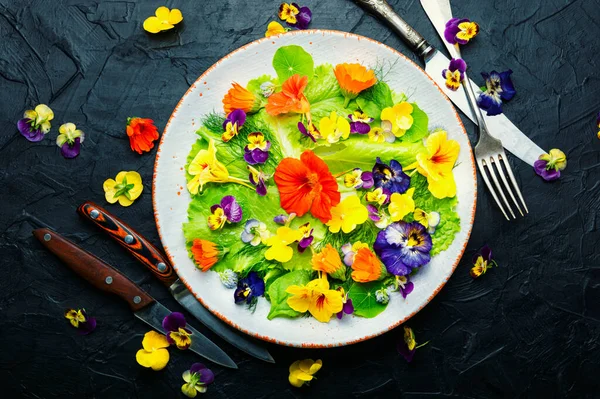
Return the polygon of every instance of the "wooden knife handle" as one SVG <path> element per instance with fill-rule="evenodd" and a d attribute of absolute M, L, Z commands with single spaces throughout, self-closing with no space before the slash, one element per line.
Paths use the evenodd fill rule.
<path fill-rule="evenodd" d="M 50 251 L 62 260 L 71 269 L 96 287 L 106 292 L 118 295 L 127 302 L 133 311 L 137 311 L 154 302 L 153 298 L 124 275 L 94 255 L 86 251 L 60 235 L 54 231 L 46 228 L 33 230 L 33 235 Z"/>
<path fill-rule="evenodd" d="M 152 244 L 128 225 L 106 210 L 92 202 L 87 201 L 78 207 L 78 213 L 95 224 L 125 248 L 143 264 L 157 277 L 167 286 L 169 286 L 176 281 L 178 277 L 166 257 Z"/>

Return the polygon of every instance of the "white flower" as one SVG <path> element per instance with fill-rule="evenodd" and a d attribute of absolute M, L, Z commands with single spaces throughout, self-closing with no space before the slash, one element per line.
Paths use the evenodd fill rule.
<path fill-rule="evenodd" d="M 224 271 L 219 273 L 219 276 L 224 286 L 229 289 L 232 289 L 237 287 L 238 280 L 238 276 L 237 275 L 233 270 L 228 269 Z"/>

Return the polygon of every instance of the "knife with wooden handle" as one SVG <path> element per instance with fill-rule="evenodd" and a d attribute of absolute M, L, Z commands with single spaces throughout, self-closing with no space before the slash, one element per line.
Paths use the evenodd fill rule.
<path fill-rule="evenodd" d="M 204 307 L 178 278 L 172 266 L 163 254 L 152 244 L 128 225 L 106 210 L 90 201 L 86 201 L 78 207 L 78 213 L 93 223 L 115 240 L 136 258 L 167 286 L 174 298 L 196 318 L 212 331 L 237 348 L 263 361 L 274 363 L 274 359 L 267 350 L 256 342 L 231 329 Z"/>
<path fill-rule="evenodd" d="M 163 334 L 167 333 L 162 326 L 162 320 L 172 313 L 123 274 L 94 255 L 86 251 L 54 231 L 47 228 L 33 230 L 33 235 L 51 252 L 59 258 L 72 270 L 100 290 L 116 295 L 128 303 L 135 316 Z M 189 325 L 185 327 L 192 331 L 192 342 L 189 349 L 201 356 L 225 367 L 238 368 L 234 361 L 215 344 L 195 329 Z"/>

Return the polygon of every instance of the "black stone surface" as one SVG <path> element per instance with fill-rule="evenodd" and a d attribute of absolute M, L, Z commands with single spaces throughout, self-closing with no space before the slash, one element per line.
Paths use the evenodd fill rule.
<path fill-rule="evenodd" d="M 199 358 L 189 352 L 171 351 L 171 361 L 161 373 L 137 366 L 135 356 L 147 327 L 133 317 L 126 305 L 93 289 L 34 241 L 26 214 L 34 215 L 120 269 L 172 310 L 181 310 L 158 281 L 114 243 L 76 215 L 76 206 L 86 199 L 104 203 L 102 182 L 122 170 L 138 170 L 144 179 L 145 193 L 131 208 L 109 207 L 157 245 L 159 241 L 152 215 L 151 184 L 155 150 L 141 157 L 130 150 L 124 130 L 127 116 L 153 117 L 161 132 L 177 102 L 196 77 L 228 52 L 263 36 L 267 23 L 275 18 L 279 1 L 124 1 L 52 0 L 24 1 L 0 0 L 0 193 L 0 271 L 0 384 L 3 397 L 53 398 L 78 397 L 117 398 L 142 397 L 180 397 L 181 373 Z M 600 2 L 596 0 L 462 0 L 453 2 L 455 14 L 480 22 L 481 34 L 463 52 L 473 71 L 512 68 L 518 95 L 505 108 L 506 114 L 541 147 L 564 149 L 570 162 L 561 180 L 550 185 L 535 176 L 531 167 L 513 158 L 512 163 L 531 213 L 515 222 L 506 222 L 481 184 L 476 219 L 466 254 L 449 282 L 427 307 L 409 321 L 420 342 L 429 341 L 408 365 L 394 348 L 402 332 L 398 329 L 372 340 L 348 347 L 324 350 L 307 350 L 268 346 L 278 363 L 272 366 L 253 359 L 215 338 L 240 366 L 236 372 L 211 365 L 217 376 L 206 397 L 238 398 L 335 397 L 597 397 L 600 350 L 600 266 L 598 221 L 600 206 L 600 141 L 596 138 L 595 115 L 600 109 Z M 315 15 L 312 27 L 350 31 L 379 40 L 415 58 L 395 35 L 348 0 L 306 1 Z M 18 134 L 15 126 L 23 111 L 46 102 L 56 112 L 52 131 L 41 143 L 31 144 Z M 141 29 L 142 20 L 163 4 L 181 9 L 186 20 L 176 30 L 152 37 Z M 54 142 L 60 123 L 71 121 L 88 134 L 79 158 L 65 161 Z M 298 390 L 287 384 L 288 367 L 296 358 L 323 358 L 324 366 L 311 386 Z M 390 1 L 396 10 L 434 45 L 443 46 L 417 1 Z M 83 307 L 98 319 L 98 330 L 86 337 L 78 336 L 61 315 L 66 307 Z M 471 254 L 485 243 L 490 245 L 500 266 L 475 282 L 469 275 Z"/>

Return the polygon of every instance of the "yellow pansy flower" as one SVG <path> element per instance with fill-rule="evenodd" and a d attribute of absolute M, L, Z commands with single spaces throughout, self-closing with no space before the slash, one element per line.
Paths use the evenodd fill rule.
<path fill-rule="evenodd" d="M 265 37 L 269 37 L 285 33 L 287 32 L 287 29 L 282 26 L 279 22 L 275 21 L 271 21 L 268 25 L 265 33 Z"/>
<path fill-rule="evenodd" d="M 390 203 L 388 207 L 391 219 L 394 222 L 402 220 L 405 216 L 414 211 L 415 207 L 415 203 L 413 199 L 415 188 L 410 188 L 403 194 L 393 193 L 390 198 Z"/>
<path fill-rule="evenodd" d="M 183 17 L 181 11 L 178 9 L 170 9 L 166 7 L 162 6 L 157 8 L 155 12 L 155 16 L 151 16 L 144 21 L 143 26 L 144 30 L 150 33 L 156 33 L 174 28 L 174 26 L 182 21 Z"/>
<path fill-rule="evenodd" d="M 51 125 L 50 121 L 54 119 L 54 114 L 52 110 L 46 104 L 40 104 L 36 106 L 34 110 L 26 110 L 24 113 L 24 118 L 30 119 L 33 126 L 39 127 L 44 134 L 48 133 L 51 129 Z"/>
<path fill-rule="evenodd" d="M 266 241 L 266 245 L 270 247 L 265 253 L 265 258 L 268 260 L 275 260 L 284 263 L 290 261 L 293 255 L 293 249 L 289 247 L 290 244 L 301 239 L 303 234 L 301 231 L 292 229 L 286 226 L 284 226 L 277 229 L 276 235 L 269 237 Z"/>
<path fill-rule="evenodd" d="M 143 186 L 141 177 L 139 173 L 135 171 L 122 171 L 117 174 L 116 179 L 108 179 L 104 182 L 103 187 L 105 194 L 105 199 L 112 204 L 118 201 L 121 206 L 130 206 L 141 194 L 143 190 Z"/>
<path fill-rule="evenodd" d="M 406 131 L 412 127 L 413 123 L 413 116 L 412 118 L 413 106 L 409 103 L 404 101 L 397 104 L 392 107 L 388 107 L 382 110 L 380 117 L 381 121 L 387 121 L 391 123 L 391 131 L 395 137 L 400 137 L 404 135 Z"/>
<path fill-rule="evenodd" d="M 328 281 L 325 274 L 323 277 L 313 280 L 305 286 L 290 285 L 285 291 L 291 295 L 287 300 L 287 304 L 294 310 L 303 313 L 307 311 L 316 319 L 321 322 L 328 322 L 333 315 L 341 311 L 343 307 L 343 299 L 340 291 L 336 290 L 330 290 Z"/>
<path fill-rule="evenodd" d="M 290 4 L 286 3 L 282 3 L 279 8 L 278 17 L 282 20 L 290 24 L 296 24 L 297 20 L 296 16 L 300 13 L 300 11 L 297 6 L 293 3 Z"/>
<path fill-rule="evenodd" d="M 151 331 L 146 333 L 142 342 L 143 349 L 140 349 L 136 354 L 136 360 L 142 367 L 151 368 L 156 371 L 161 370 L 165 367 L 168 362 L 170 357 L 167 348 L 169 344 L 167 337 L 155 331 Z"/>
<path fill-rule="evenodd" d="M 347 119 L 341 116 L 338 116 L 336 112 L 332 111 L 329 117 L 324 117 L 320 119 L 319 126 L 319 130 L 321 137 L 327 140 L 327 142 L 331 144 L 337 142 L 341 139 L 346 139 L 349 137 L 351 128 L 349 123 Z"/>
<path fill-rule="evenodd" d="M 376 204 L 382 205 L 386 203 L 388 199 L 388 194 L 384 193 L 383 188 L 380 187 L 373 190 L 374 191 L 367 192 L 365 198 L 367 202 L 378 203 Z"/>
<path fill-rule="evenodd" d="M 322 361 L 319 359 L 315 361 L 311 359 L 307 359 L 295 361 L 290 367 L 289 370 L 289 383 L 295 387 L 301 387 L 307 382 L 311 381 L 314 377 L 313 376 L 322 366 Z"/>
<path fill-rule="evenodd" d="M 368 218 L 368 210 L 360 201 L 359 197 L 355 195 L 352 195 L 347 197 L 334 207 L 331 210 L 332 219 L 325 224 L 329 227 L 330 232 L 335 233 L 339 232 L 340 228 L 344 233 L 348 233 L 354 230 L 356 226 L 365 222 Z"/>
<path fill-rule="evenodd" d="M 434 233 L 437 226 L 439 225 L 441 218 L 439 213 L 434 211 L 428 213 L 421 209 L 417 208 L 414 211 L 414 220 L 418 222 L 427 228 L 429 233 L 432 234 Z"/>
<path fill-rule="evenodd" d="M 202 191 L 205 184 L 209 182 L 225 182 L 229 181 L 229 173 L 225 165 L 216 159 L 216 148 L 214 139 L 210 139 L 209 144 L 207 149 L 203 149 L 198 152 L 188 167 L 188 173 L 194 177 L 187 183 L 187 188 L 192 195 Z"/>

